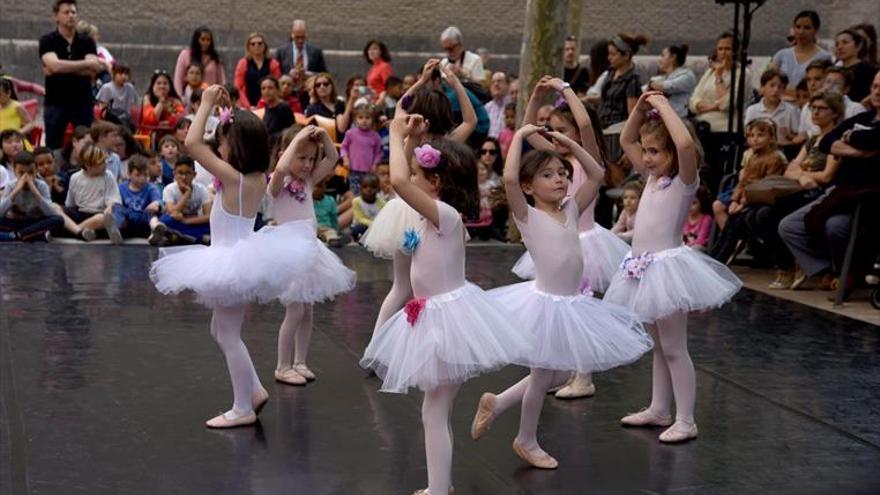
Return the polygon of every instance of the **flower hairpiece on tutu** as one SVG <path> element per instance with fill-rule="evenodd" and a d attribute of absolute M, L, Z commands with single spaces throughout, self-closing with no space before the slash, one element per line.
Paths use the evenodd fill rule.
<path fill-rule="evenodd" d="M 221 125 L 229 124 L 233 122 L 233 109 L 230 107 L 224 107 L 220 109 L 219 116 L 219 121 Z"/>
<path fill-rule="evenodd" d="M 667 188 L 671 186 L 672 182 L 672 178 L 668 176 L 661 176 L 657 181 L 654 186 L 654 190 L 662 190 Z"/>
<path fill-rule="evenodd" d="M 413 228 L 409 228 L 404 231 L 402 240 L 400 248 L 403 253 L 409 255 L 413 254 L 415 250 L 418 246 L 420 242 L 420 236 L 418 232 Z"/>
<path fill-rule="evenodd" d="M 581 281 L 579 287 L 579 292 L 583 295 L 590 297 L 594 296 L 589 278 L 584 276 Z"/>
<path fill-rule="evenodd" d="M 441 157 L 441 152 L 429 144 L 426 144 L 415 148 L 414 152 L 417 162 L 424 168 L 431 169 L 436 167 L 440 163 Z"/>
<path fill-rule="evenodd" d="M 405 305 L 404 310 L 406 317 L 407 321 L 411 326 L 415 326 L 415 325 L 418 320 L 419 315 L 426 305 L 427 300 L 424 298 L 413 298 Z"/>
<path fill-rule="evenodd" d="M 221 190 L 223 185 L 221 181 L 215 176 L 214 176 L 212 180 L 212 184 L 215 191 L 219 191 Z"/>
<path fill-rule="evenodd" d="M 637 280 L 641 280 L 650 265 L 654 262 L 655 258 L 654 254 L 650 252 L 645 252 L 638 256 L 627 255 L 621 264 L 620 268 L 623 270 L 623 274 L 625 278 Z"/>
<path fill-rule="evenodd" d="M 645 112 L 645 116 L 646 120 L 661 120 L 662 118 L 660 112 L 655 108 L 653 108 Z"/>
<path fill-rule="evenodd" d="M 300 202 L 304 202 L 306 200 L 307 196 L 304 182 L 298 179 L 292 179 L 285 185 L 284 189 L 296 200 Z"/>

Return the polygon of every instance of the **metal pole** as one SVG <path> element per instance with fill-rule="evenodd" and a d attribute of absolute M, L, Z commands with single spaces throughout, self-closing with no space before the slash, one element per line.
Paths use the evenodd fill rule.
<path fill-rule="evenodd" d="M 740 1 L 735 1 L 734 3 L 735 7 L 732 55 L 733 60 L 736 61 L 739 51 L 739 32 L 740 10 Z M 731 77 L 731 86 L 729 99 L 728 132 L 734 132 L 734 107 L 736 99 L 735 84 L 733 84 L 733 77 Z"/>

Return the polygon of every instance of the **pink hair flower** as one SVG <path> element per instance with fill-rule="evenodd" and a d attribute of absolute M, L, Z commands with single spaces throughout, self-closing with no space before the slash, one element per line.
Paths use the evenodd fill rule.
<path fill-rule="evenodd" d="M 652 108 L 645 113 L 645 118 L 648 120 L 661 120 L 661 116 L 660 112 L 656 108 Z"/>
<path fill-rule="evenodd" d="M 441 156 L 441 152 L 429 144 L 426 144 L 415 148 L 414 152 L 417 161 L 423 168 L 434 169 L 440 162 Z"/>
<path fill-rule="evenodd" d="M 230 107 L 224 107 L 220 109 L 219 116 L 219 121 L 221 125 L 229 124 L 233 122 L 233 109 Z"/>
<path fill-rule="evenodd" d="M 418 320 L 419 315 L 426 305 L 427 299 L 425 298 L 412 298 L 405 306 L 404 311 L 406 315 L 407 322 L 412 326 L 414 326 Z"/>

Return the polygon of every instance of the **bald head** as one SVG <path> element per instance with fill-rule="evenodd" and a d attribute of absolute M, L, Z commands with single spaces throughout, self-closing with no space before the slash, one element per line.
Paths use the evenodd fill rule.
<path fill-rule="evenodd" d="M 297 19 L 293 21 L 291 28 L 291 39 L 294 41 L 298 48 L 302 48 L 305 43 L 306 39 L 306 21 L 301 19 Z"/>

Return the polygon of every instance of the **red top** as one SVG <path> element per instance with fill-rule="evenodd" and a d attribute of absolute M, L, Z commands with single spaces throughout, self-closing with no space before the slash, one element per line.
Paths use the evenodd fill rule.
<path fill-rule="evenodd" d="M 242 57 L 237 63 L 234 72 L 234 84 L 239 92 L 239 105 L 244 108 L 250 108 L 257 105 L 259 102 L 250 102 L 248 99 L 245 78 L 247 67 L 248 57 Z M 281 77 L 281 68 L 279 62 L 273 58 L 267 58 L 264 63 L 269 62 L 269 73 L 277 79 Z"/>
<path fill-rule="evenodd" d="M 386 81 L 393 73 L 393 69 L 389 63 L 381 59 L 373 64 L 367 73 L 366 77 L 367 85 L 376 96 L 376 99 L 383 91 L 384 93 Z"/>

